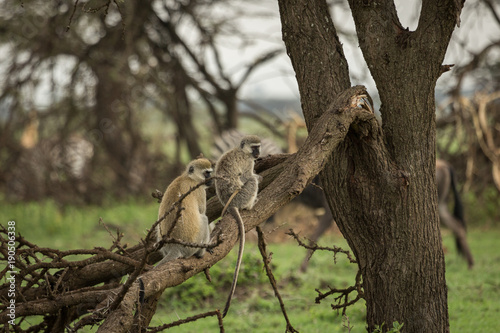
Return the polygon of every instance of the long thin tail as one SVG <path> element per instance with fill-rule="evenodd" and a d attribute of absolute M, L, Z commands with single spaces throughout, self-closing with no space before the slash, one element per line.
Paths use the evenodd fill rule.
<path fill-rule="evenodd" d="M 232 214 L 235 218 L 238 225 L 240 241 L 239 250 L 237 261 L 235 269 L 231 288 L 223 313 L 223 318 L 225 317 L 229 309 L 231 301 L 235 291 L 243 254 L 245 242 L 245 232 L 244 225 L 239 212 L 238 208 L 232 207 L 230 209 Z"/>
<path fill-rule="evenodd" d="M 466 231 L 466 225 L 464 217 L 464 210 L 456 185 L 455 174 L 452 167 L 449 167 L 451 183 L 451 188 L 453 192 L 454 196 L 454 206 L 453 215 L 463 227 Z M 465 254 L 461 244 L 457 238 L 456 243 L 457 250 L 461 255 Z"/>

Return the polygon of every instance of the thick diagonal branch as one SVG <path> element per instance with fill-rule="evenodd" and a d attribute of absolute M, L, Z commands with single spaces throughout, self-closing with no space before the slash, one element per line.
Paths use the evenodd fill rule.
<path fill-rule="evenodd" d="M 262 173 L 264 177 L 269 174 L 278 175 L 259 193 L 259 200 L 253 210 L 241 212 L 242 218 L 244 222 L 246 231 L 253 229 L 300 193 L 322 169 L 333 149 L 339 145 L 343 140 L 353 123 L 368 125 L 363 127 L 371 130 L 359 132 L 361 136 L 374 135 L 380 133 L 377 122 L 373 114 L 359 106 L 360 97 L 367 94 L 365 88 L 361 86 L 355 86 L 341 93 L 336 100 L 316 123 L 304 145 L 296 154 L 291 155 L 284 164 L 276 166 Z M 220 246 L 214 249 L 213 253 L 205 255 L 203 259 L 192 258 L 174 261 L 167 265 L 160 266 L 146 273 L 141 277 L 144 282 L 145 298 L 163 292 L 166 288 L 178 285 L 194 275 L 213 265 L 228 254 L 238 239 L 237 225 L 232 216 L 227 215 L 217 224 L 214 234 L 223 233 L 225 239 Z M 137 295 L 137 284 L 130 290 L 118 308 L 108 316 L 98 331 L 105 332 L 120 332 L 130 329 L 133 323 L 133 310 Z M 276 174 L 276 169 L 283 170 Z"/>

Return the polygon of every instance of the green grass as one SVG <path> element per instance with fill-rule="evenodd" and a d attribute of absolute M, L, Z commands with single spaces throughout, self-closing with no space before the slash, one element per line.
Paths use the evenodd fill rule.
<path fill-rule="evenodd" d="M 81 207 L 77 206 L 67 206 L 61 208 L 51 201 L 40 203 L 33 202 L 21 203 L 1 203 L 2 209 L 0 213 L 0 223 L 12 220 L 16 221 L 16 231 L 29 240 L 42 247 L 48 247 L 66 250 L 80 248 L 110 247 L 112 238 L 104 226 L 100 224 L 100 218 L 116 237 L 115 231 L 118 227 L 124 235 L 123 243 L 133 245 L 145 236 L 146 229 L 150 227 L 156 220 L 158 208 L 158 204 L 151 199 L 151 203 L 138 205 L 132 202 L 127 202 L 111 205 L 105 208 L 94 206 Z"/>
<path fill-rule="evenodd" d="M 467 270 L 463 261 L 455 254 L 453 237 L 449 234 L 445 236 L 443 242 L 450 252 L 446 257 L 449 313 L 450 319 L 451 332 L 497 332 L 500 322 L 500 245 L 498 241 L 500 237 L 500 230 L 484 229 L 474 229 L 468 232 L 469 244 L 475 260 L 475 267 L 471 270 Z"/>
<path fill-rule="evenodd" d="M 153 201 L 147 204 L 123 203 L 102 207 L 66 207 L 63 211 L 50 201 L 44 203 L 2 204 L 0 223 L 15 219 L 17 231 L 35 244 L 59 249 L 92 248 L 96 246 L 110 247 L 112 238 L 99 223 L 100 216 L 110 228 L 119 227 L 125 235 L 124 242 L 135 245 L 156 218 L 158 204 Z M 496 332 L 499 323 L 500 307 L 500 229 L 484 226 L 469 229 L 468 239 L 476 262 L 474 270 L 468 270 L 465 262 L 455 252 L 453 236 L 447 231 L 442 232 L 446 255 L 448 294 L 451 332 Z M 291 240 L 278 244 L 269 244 L 268 249 L 272 254 L 273 269 L 292 325 L 301 332 L 349 332 L 343 325 L 343 317 L 329 307 L 333 299 L 327 299 L 316 305 L 314 300 L 317 295 L 315 287 L 327 292 L 328 287 L 347 287 L 353 283 L 357 267 L 348 263 L 344 255 L 339 254 L 335 265 L 331 253 L 319 252 L 312 257 L 308 272 L 304 274 L 298 272 L 298 268 L 306 252 Z M 247 242 L 244 260 L 236 295 L 228 315 L 224 320 L 226 332 L 277 332 L 285 330 L 285 323 L 279 305 L 260 263 L 260 255 L 255 243 Z M 232 276 L 235 258 L 235 251 L 211 268 L 212 284 L 207 281 L 202 273 L 180 285 L 165 291 L 151 325 L 156 326 L 204 312 L 223 307 Z M 172 332 L 218 332 L 217 318 L 211 317 L 168 330 Z M 365 320 L 366 312 L 364 304 L 362 300 L 346 311 L 353 332 L 365 332 Z M 323 245 L 335 245 L 347 248 L 345 241 L 338 235 L 331 234 L 320 240 Z"/>
<path fill-rule="evenodd" d="M 317 294 L 314 289 L 321 286 L 323 291 L 327 290 L 326 285 L 349 287 L 355 276 L 355 267 L 339 256 L 336 266 L 329 253 L 318 253 L 313 257 L 309 271 L 305 274 L 298 273 L 297 269 L 306 253 L 292 242 L 286 243 L 269 245 L 268 251 L 273 253 L 273 271 L 278 281 L 281 295 L 291 322 L 296 329 L 307 332 L 342 332 L 342 317 L 331 309 L 329 300 L 316 305 L 314 300 Z M 250 275 L 254 278 L 239 279 L 236 296 L 233 300 L 229 314 L 224 320 L 224 326 L 227 332 L 271 332 L 284 331 L 285 323 L 277 300 L 259 261 L 260 254 L 255 243 L 247 242 L 241 275 Z M 192 302 L 188 305 L 182 303 L 183 298 L 175 297 L 179 293 L 185 292 L 184 288 L 206 288 L 210 285 L 201 274 L 193 278 L 193 282 L 187 281 L 188 286 L 181 285 L 165 293 L 160 307 L 151 325 L 159 325 L 218 308 L 223 308 L 232 277 L 235 256 L 234 249 L 231 254 L 212 268 L 211 271 L 219 271 L 220 267 L 224 267 L 226 278 L 223 282 L 215 277 L 220 273 L 212 274 L 213 284 L 222 284 L 224 288 L 217 288 L 218 292 L 207 300 L 196 300 L 203 306 L 192 308 Z M 218 331 L 218 324 L 216 318 L 210 318 L 170 329 L 171 332 L 191 332 L 199 330 L 205 332 Z M 349 310 L 350 321 L 360 328 L 364 327 L 365 310 L 362 301 Z M 334 279 L 329 278 L 331 273 L 336 274 Z M 249 266 L 249 258 L 254 259 Z"/>

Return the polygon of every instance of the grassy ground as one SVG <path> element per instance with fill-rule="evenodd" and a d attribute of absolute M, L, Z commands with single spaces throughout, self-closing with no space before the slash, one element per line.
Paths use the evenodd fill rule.
<path fill-rule="evenodd" d="M 124 203 L 105 208 L 93 207 L 68 207 L 61 211 L 54 203 L 47 202 L 43 204 L 2 204 L 0 224 L 15 219 L 18 232 L 39 245 L 62 249 L 104 247 L 109 246 L 111 237 L 99 223 L 100 216 L 111 229 L 118 225 L 125 234 L 125 242 L 134 245 L 154 221 L 158 206 L 154 202 L 146 204 Z M 298 268 L 306 252 L 283 234 L 290 226 L 285 226 L 272 233 L 268 251 L 273 252 L 272 259 L 273 268 L 292 325 L 301 332 L 348 332 L 346 318 L 331 309 L 332 298 L 315 304 L 316 288 L 326 293 L 328 286 L 337 288 L 350 286 L 353 282 L 357 268 L 348 262 L 343 255 L 338 255 L 336 265 L 330 253 L 317 253 L 313 256 L 307 273 L 299 273 Z M 488 227 L 470 228 L 468 238 L 476 263 L 475 268 L 469 272 L 464 261 L 455 254 L 453 238 L 449 232 L 443 231 L 443 240 L 446 251 L 447 279 L 451 332 L 497 332 L 500 321 L 500 245 L 500 229 Z M 285 323 L 278 303 L 262 269 L 261 258 L 255 243 L 249 235 L 237 292 L 228 315 L 224 320 L 226 332 L 277 332 L 285 330 Z M 235 258 L 235 252 L 210 269 L 214 281 L 211 285 L 201 273 L 177 287 L 169 289 L 163 296 L 151 325 L 158 325 L 223 307 L 231 279 Z M 171 332 L 218 332 L 217 318 L 212 317 L 170 329 Z M 352 332 L 365 332 L 365 304 L 361 301 L 346 311 Z M 320 241 L 324 246 L 333 244 L 347 248 L 344 239 L 336 232 L 331 232 Z M 300 213 L 296 217 L 299 221 L 312 219 Z"/>

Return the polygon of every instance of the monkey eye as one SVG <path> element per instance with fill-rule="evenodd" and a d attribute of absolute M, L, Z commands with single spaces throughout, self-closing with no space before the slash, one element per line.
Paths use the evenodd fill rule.
<path fill-rule="evenodd" d="M 190 166 L 188 171 L 189 173 L 193 173 L 194 171 L 194 167 L 192 166 Z"/>

